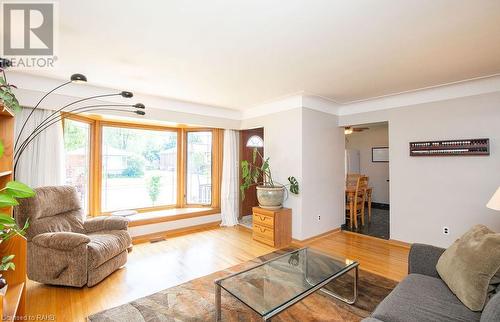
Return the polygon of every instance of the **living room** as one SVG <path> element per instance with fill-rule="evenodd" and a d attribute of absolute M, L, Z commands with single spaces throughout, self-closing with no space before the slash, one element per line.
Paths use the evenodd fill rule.
<path fill-rule="evenodd" d="M 499 321 L 500 303 L 500 170 L 500 4 L 492 1 L 364 1 L 352 3 L 327 1 L 249 2 L 120 2 L 112 0 L 76 2 L 3 2 L 0 116 L 0 186 L 2 275 L 0 279 L 3 320 L 108 321 L 256 321 Z M 370 150 L 369 166 L 346 171 L 346 148 Z M 387 232 L 376 236 L 369 233 L 381 209 L 387 206 Z M 355 147 L 357 133 L 373 138 L 381 128 L 386 138 Z M 369 171 L 370 166 L 385 168 L 383 177 Z"/>

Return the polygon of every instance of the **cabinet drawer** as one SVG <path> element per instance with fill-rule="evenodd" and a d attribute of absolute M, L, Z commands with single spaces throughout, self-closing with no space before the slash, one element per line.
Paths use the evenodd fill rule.
<path fill-rule="evenodd" d="M 262 239 L 266 239 L 272 241 L 274 241 L 274 229 L 254 223 L 253 224 L 253 232 L 254 236 L 256 236 Z"/>
<path fill-rule="evenodd" d="M 255 224 L 267 226 L 271 228 L 275 227 L 274 226 L 274 217 L 265 215 L 264 214 L 254 213 L 253 216 L 253 223 Z"/>

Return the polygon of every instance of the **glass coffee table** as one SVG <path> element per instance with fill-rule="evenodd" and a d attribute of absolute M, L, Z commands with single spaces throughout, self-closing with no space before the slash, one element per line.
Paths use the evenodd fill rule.
<path fill-rule="evenodd" d="M 214 281 L 215 289 L 216 321 L 221 320 L 221 289 L 225 290 L 258 314 L 265 322 L 274 316 L 313 293 L 319 290 L 331 296 L 352 305 L 356 301 L 357 295 L 358 271 L 359 262 L 343 258 L 336 258 L 310 248 L 302 248 L 277 257 L 245 270 Z M 324 288 L 327 284 L 354 269 L 352 298 L 348 299 L 340 296 L 331 291 Z"/>

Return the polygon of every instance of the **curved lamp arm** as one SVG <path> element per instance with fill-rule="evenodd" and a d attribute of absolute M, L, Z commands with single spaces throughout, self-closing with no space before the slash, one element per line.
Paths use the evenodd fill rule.
<path fill-rule="evenodd" d="M 32 137 L 23 143 L 23 147 L 17 151 L 14 157 L 15 161 L 13 171 L 15 177 L 18 164 L 23 153 L 29 144 L 41 133 L 49 127 L 73 115 L 77 115 L 81 113 L 92 111 L 115 111 L 132 113 L 140 115 L 145 115 L 145 112 L 141 110 L 131 110 L 115 108 L 102 108 L 105 107 L 135 107 L 139 104 L 133 105 L 94 105 L 81 107 L 72 111 L 79 111 L 76 113 L 69 113 L 58 118 L 47 124 L 41 129 L 33 135 L 29 135 Z"/>

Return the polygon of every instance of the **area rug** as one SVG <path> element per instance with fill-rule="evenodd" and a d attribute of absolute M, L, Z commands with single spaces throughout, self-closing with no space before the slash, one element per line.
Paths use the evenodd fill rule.
<path fill-rule="evenodd" d="M 94 314 L 86 318 L 91 322 L 142 322 L 185 321 L 214 321 L 215 317 L 214 294 L 214 280 L 255 265 L 259 263 L 270 259 L 283 253 L 283 251 L 278 251 L 260 257 L 253 260 L 185 283 L 117 307 Z M 272 322 L 283 321 L 359 321 L 368 316 L 383 299 L 387 296 L 397 283 L 391 280 L 360 270 L 359 274 L 358 299 L 354 305 L 350 305 L 319 292 L 313 294 L 272 318 Z M 258 315 L 222 289 L 222 321 L 261 321 Z M 352 274 L 343 276 L 328 286 L 331 290 L 344 297 L 351 297 L 353 279 Z"/>

